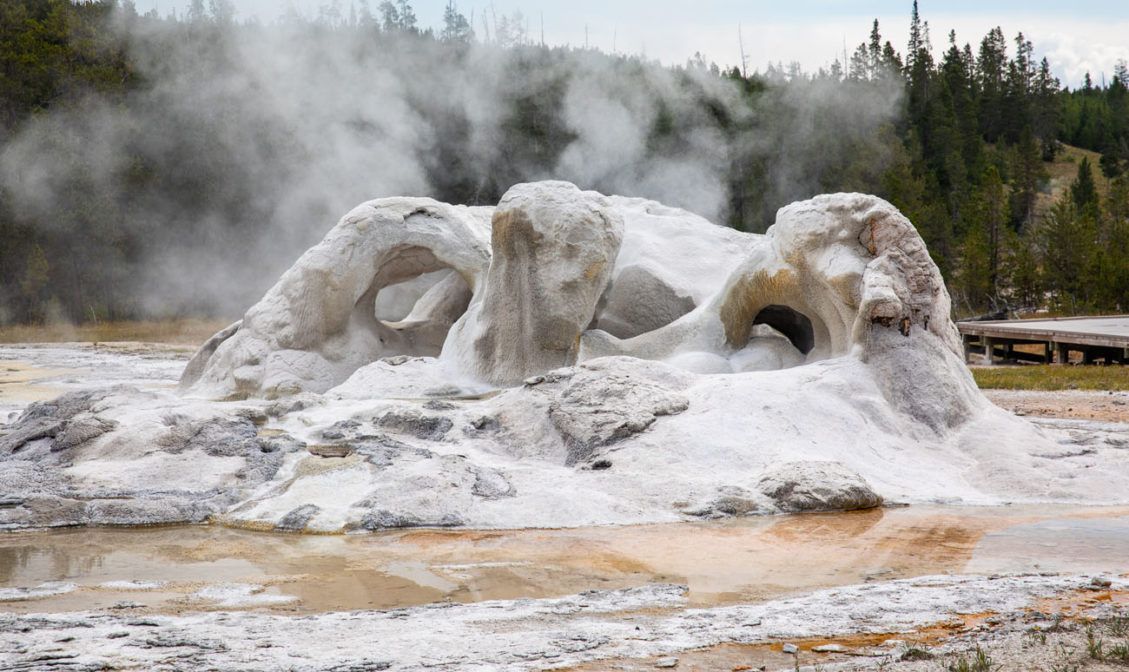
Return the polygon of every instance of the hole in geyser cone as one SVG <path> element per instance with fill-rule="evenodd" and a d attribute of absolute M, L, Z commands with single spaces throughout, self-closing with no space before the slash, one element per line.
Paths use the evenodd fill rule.
<path fill-rule="evenodd" d="M 453 269 L 444 268 L 439 270 L 421 274 L 391 285 L 381 288 L 377 294 L 374 302 L 374 312 L 377 319 L 385 323 L 395 323 L 406 319 L 423 296 L 438 283 L 454 273 Z"/>
<path fill-rule="evenodd" d="M 398 338 L 383 340 L 400 343 L 388 354 L 406 354 L 416 356 L 438 356 L 451 325 L 465 313 L 471 298 L 471 290 L 461 275 L 449 267 L 420 273 L 379 289 L 368 307 L 376 321 L 377 333 L 396 333 Z"/>
<path fill-rule="evenodd" d="M 759 312 L 754 319 L 753 324 L 767 324 L 785 336 L 793 345 L 798 350 L 805 355 L 811 352 L 815 343 L 814 331 L 812 323 L 808 317 L 789 307 L 775 304 L 766 307 Z"/>

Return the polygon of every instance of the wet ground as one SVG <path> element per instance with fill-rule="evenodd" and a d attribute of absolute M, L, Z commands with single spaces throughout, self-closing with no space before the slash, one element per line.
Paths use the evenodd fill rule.
<path fill-rule="evenodd" d="M 834 586 L 939 573 L 1072 572 L 1129 572 L 1129 509 L 1062 507 L 914 507 L 840 514 L 750 518 L 720 522 L 559 530 L 489 531 L 420 530 L 356 536 L 281 535 L 211 526 L 134 529 L 81 529 L 0 535 L 0 609 L 19 612 L 98 609 L 128 603 L 147 610 L 170 613 L 221 608 L 263 608 L 283 612 L 313 612 L 373 608 L 382 609 L 430 603 L 565 596 L 585 590 L 632 587 L 653 583 L 688 584 L 690 603 L 702 605 L 755 601 Z M 125 383 L 145 387 L 174 386 L 190 348 L 144 343 L 0 346 L 0 420 L 31 402 L 77 388 Z M 1038 405 L 1043 417 L 1073 417 L 1089 403 L 1121 409 L 1122 395 L 988 392 L 1000 404 Z"/>
<path fill-rule="evenodd" d="M 0 344 L 0 424 L 15 419 L 16 414 L 29 403 L 53 398 L 66 392 L 124 384 L 147 388 L 169 388 L 175 386 L 186 361 L 194 350 L 187 346 L 131 342 L 102 343 Z"/>
<path fill-rule="evenodd" d="M 765 600 L 829 587 L 934 574 L 1037 572 L 1107 572 L 1117 574 L 1129 571 L 1129 510 L 1123 508 L 1031 507 L 952 508 L 911 507 L 836 514 L 752 518 L 723 522 L 552 530 L 484 531 L 419 530 L 348 536 L 285 535 L 206 526 L 135 529 L 81 529 L 0 534 L 0 609 L 20 613 L 106 609 L 126 602 L 132 608 L 164 613 L 217 609 L 268 609 L 284 613 L 393 608 L 432 603 L 564 596 L 591 589 L 615 589 L 657 583 L 687 584 L 689 604 L 700 606 Z"/>
<path fill-rule="evenodd" d="M 10 412 L 27 403 L 54 398 L 66 390 L 51 381 L 73 374 L 76 370 L 67 368 L 54 369 L 38 367 L 27 361 L 21 360 L 0 360 L 0 413 L 4 409 L 11 409 Z M 6 418 L 8 414 L 0 415 L 0 420 Z"/>
<path fill-rule="evenodd" d="M 132 529 L 74 529 L 0 534 L 0 614 L 94 612 L 111 619 L 126 615 L 243 612 L 244 617 L 385 609 L 440 603 L 571 596 L 592 590 L 610 590 L 670 583 L 688 585 L 688 607 L 753 604 L 830 588 L 938 574 L 991 575 L 1029 572 L 1129 576 L 1129 508 L 1053 506 L 972 507 L 914 506 L 835 514 L 751 518 L 711 522 L 556 530 L 482 531 L 424 529 L 361 535 L 321 536 L 255 532 L 214 525 Z M 123 383 L 147 387 L 172 387 L 190 351 L 184 348 L 138 344 L 22 346 L 0 346 L 0 424 L 29 403 L 74 389 Z M 1094 421 L 1124 422 L 1125 395 L 987 392 L 993 402 L 1044 423 L 1083 423 L 1071 431 L 1094 429 Z M 797 661 L 782 654 L 780 641 L 722 645 L 681 652 L 680 669 L 754 669 L 763 663 L 789 669 Z M 913 636 L 931 642 L 983 629 L 987 615 L 973 613 Z M 819 644 L 836 644 L 857 650 L 883 645 L 886 633 L 843 636 L 835 640 L 795 639 L 804 656 Z M 1081 593 L 1083 599 L 1129 604 L 1129 592 Z M 652 669 L 654 658 L 620 658 L 613 665 L 625 669 Z M 582 669 L 609 669 L 607 660 Z M 1063 611 L 1063 605 L 1048 605 L 1047 613 Z M 811 663 L 834 659 L 820 653 Z"/>

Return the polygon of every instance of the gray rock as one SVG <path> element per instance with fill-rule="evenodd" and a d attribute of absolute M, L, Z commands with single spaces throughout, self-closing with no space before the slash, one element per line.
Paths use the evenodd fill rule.
<path fill-rule="evenodd" d="M 262 426 L 267 422 L 270 416 L 262 409 L 255 407 L 245 407 L 235 411 L 234 415 L 238 417 L 247 419 L 257 426 Z"/>
<path fill-rule="evenodd" d="M 688 505 L 684 503 L 676 505 L 683 513 L 697 517 L 712 519 L 753 515 L 759 511 L 760 505 L 755 495 L 744 488 L 733 486 L 722 486 L 717 489 L 718 496 L 703 503 L 694 505 Z"/>
<path fill-rule="evenodd" d="M 114 404 L 126 405 L 155 398 L 153 393 L 120 386 L 112 389 L 68 394 L 51 401 L 34 404 L 18 419 L 15 432 L 4 437 L 11 452 L 0 454 L 0 492 L 6 503 L 0 510 L 0 530 L 73 525 L 142 525 L 202 522 L 243 498 L 248 488 L 254 488 L 273 477 L 287 454 L 304 446 L 287 435 L 259 438 L 252 415 L 237 408 L 233 417 L 218 409 L 215 415 L 202 417 L 188 406 L 184 412 L 153 411 L 144 424 L 125 426 L 99 416 L 112 395 Z M 150 455 L 161 464 L 160 454 L 177 455 L 190 452 L 203 460 L 225 458 L 223 470 L 231 476 L 221 485 L 199 487 L 190 477 L 170 489 L 167 485 L 155 489 L 145 477 L 123 479 L 110 488 L 111 481 L 72 474 L 66 470 L 76 458 L 97 460 L 104 455 L 141 457 Z M 83 451 L 76 457 L 73 452 L 81 446 Z M 233 468 L 230 458 L 240 459 Z"/>
<path fill-rule="evenodd" d="M 220 457 L 242 456 L 259 451 L 257 429 L 251 421 L 244 418 L 233 418 L 222 416 L 216 416 L 201 420 L 189 419 L 177 414 L 170 414 L 162 418 L 169 430 L 156 441 L 166 452 L 177 454 L 185 451 L 198 449 L 211 456 Z"/>
<path fill-rule="evenodd" d="M 501 424 L 497 418 L 490 416 L 481 416 L 472 420 L 469 424 L 471 429 L 477 432 L 493 432 L 497 431 L 501 428 Z"/>
<path fill-rule="evenodd" d="M 51 447 L 51 451 L 59 451 L 71 449 L 114 429 L 117 425 L 115 421 L 106 420 L 86 414 L 73 417 L 71 420 L 65 422 L 61 430 L 55 437 Z"/>
<path fill-rule="evenodd" d="M 291 413 L 303 410 L 307 407 L 306 403 L 299 399 L 286 399 L 273 402 L 265 410 L 268 416 L 273 417 L 281 417 Z"/>
<path fill-rule="evenodd" d="M 323 429 L 320 433 L 323 438 L 329 440 L 340 440 L 353 435 L 361 425 L 358 421 L 351 419 L 336 422 L 328 428 Z"/>
<path fill-rule="evenodd" d="M 680 393 L 626 370 L 606 367 L 600 363 L 594 362 L 578 367 L 549 405 L 549 415 L 553 424 L 564 438 L 568 449 L 567 465 L 574 465 L 588 460 L 596 455 L 599 449 L 646 430 L 658 417 L 680 413 L 689 407 L 688 399 Z"/>
<path fill-rule="evenodd" d="M 622 268 L 605 295 L 604 315 L 596 326 L 620 339 L 628 339 L 665 326 L 694 309 L 695 303 L 692 297 L 681 294 L 671 287 L 646 265 L 638 264 Z"/>
<path fill-rule="evenodd" d="M 311 454 L 319 457 L 328 458 L 343 458 L 353 453 L 354 449 L 349 444 L 314 444 L 307 446 L 307 451 Z"/>
<path fill-rule="evenodd" d="M 365 659 L 361 661 L 347 663 L 326 668 L 327 672 L 379 672 L 390 669 L 393 665 L 389 661 Z"/>
<path fill-rule="evenodd" d="M 63 450 L 73 447 L 104 433 L 113 427 L 113 423 L 95 417 L 91 412 L 97 405 L 111 395 L 120 394 L 144 394 L 134 388 L 123 386 L 116 386 L 108 389 L 76 391 L 64 394 L 54 399 L 31 403 L 11 426 L 6 434 L 0 438 L 0 460 L 24 451 L 31 444 L 42 439 L 57 439 L 49 443 L 50 450 Z M 32 459 L 25 453 L 18 459 Z"/>
<path fill-rule="evenodd" d="M 380 427 L 399 433 L 408 434 L 417 438 L 432 441 L 439 441 L 452 428 L 453 422 L 447 417 L 425 415 L 417 411 L 390 411 L 379 417 L 376 421 Z"/>
<path fill-rule="evenodd" d="M 378 509 L 371 512 L 362 517 L 359 528 L 371 531 L 386 529 L 390 529 L 414 527 L 458 527 L 463 525 L 463 521 L 455 514 L 451 513 L 444 514 L 437 518 L 430 518 L 422 517 L 410 512 L 399 512 L 382 509 Z"/>
<path fill-rule="evenodd" d="M 138 389 L 128 386 L 115 386 L 110 388 L 95 390 L 85 390 L 66 393 L 54 399 L 31 403 L 20 417 L 20 421 L 38 418 L 50 418 L 56 420 L 67 420 L 81 413 L 89 411 L 99 402 L 111 395 L 123 393 L 139 393 Z"/>
<path fill-rule="evenodd" d="M 288 513 L 276 524 L 275 529 L 281 531 L 301 531 L 305 529 L 311 519 L 322 510 L 317 505 L 307 504 L 296 508 Z"/>
<path fill-rule="evenodd" d="M 471 467 L 476 478 L 472 487 L 472 495 L 486 499 L 497 499 L 512 497 L 516 494 L 514 487 L 502 473 L 495 469 L 484 467 Z"/>
<path fill-rule="evenodd" d="M 39 440 L 53 438 L 63 430 L 66 421 L 47 417 L 34 417 L 18 419 L 11 431 L 0 439 L 0 458 L 12 456 L 24 450 L 31 443 Z"/>
<path fill-rule="evenodd" d="M 211 497 L 189 494 L 178 495 L 173 493 L 146 494 L 129 498 L 98 499 L 85 502 L 83 517 L 87 524 L 106 525 L 149 525 L 204 522 L 211 516 L 221 511 L 223 502 L 218 500 L 215 492 Z"/>
<path fill-rule="evenodd" d="M 840 463 L 821 461 L 817 462 L 791 462 L 775 465 L 765 472 L 758 483 L 758 489 L 772 500 L 781 510 L 789 512 L 803 512 L 862 509 L 880 506 L 884 499 L 872 490 L 863 478 Z"/>

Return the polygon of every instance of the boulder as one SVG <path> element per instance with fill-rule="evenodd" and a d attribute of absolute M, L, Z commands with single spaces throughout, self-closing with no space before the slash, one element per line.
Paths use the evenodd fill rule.
<path fill-rule="evenodd" d="M 845 511 L 877 507 L 883 505 L 883 500 L 860 475 L 838 462 L 806 461 L 777 464 L 765 471 L 756 485 L 762 493 L 771 499 L 780 510 L 786 512 Z"/>

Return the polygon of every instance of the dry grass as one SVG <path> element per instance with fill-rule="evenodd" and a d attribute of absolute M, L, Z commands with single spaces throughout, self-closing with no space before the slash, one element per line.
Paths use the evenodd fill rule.
<path fill-rule="evenodd" d="M 1072 390 L 1124 391 L 1129 390 L 1129 366 L 1020 365 L 1015 366 L 972 367 L 973 376 L 979 386 L 984 389 L 1043 390 L 1049 391 Z"/>
<path fill-rule="evenodd" d="M 1100 153 L 1091 151 L 1068 145 L 1063 145 L 1061 151 L 1054 162 L 1043 164 L 1049 178 L 1049 192 L 1038 194 L 1036 202 L 1036 213 L 1044 214 L 1062 194 L 1068 190 L 1072 182 L 1076 179 L 1079 165 L 1084 157 L 1089 159 L 1098 193 L 1104 199 L 1109 189 L 1109 182 L 1102 174 L 1099 167 Z"/>
<path fill-rule="evenodd" d="M 0 326 L 0 343 L 73 342 L 111 342 L 132 341 L 186 345 L 198 345 L 230 322 L 204 319 L 181 319 L 164 321 L 130 321 L 91 323 L 80 325 L 61 324 Z"/>

